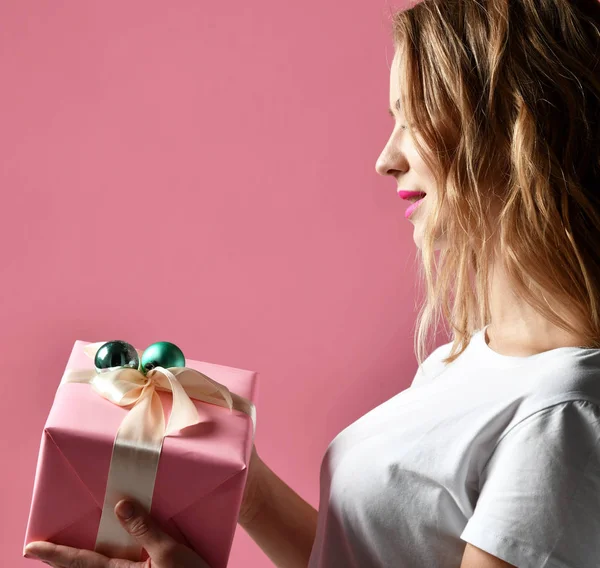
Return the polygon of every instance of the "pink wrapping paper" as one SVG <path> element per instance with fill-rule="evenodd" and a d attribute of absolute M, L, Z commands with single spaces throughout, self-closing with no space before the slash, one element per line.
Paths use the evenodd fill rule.
<path fill-rule="evenodd" d="M 208 416 L 210 420 L 165 437 L 155 482 L 151 514 L 166 532 L 180 542 L 195 550 L 213 568 L 226 568 L 236 527 L 253 443 L 253 426 L 251 418 L 246 413 L 192 399 L 201 416 Z M 114 438 L 121 422 L 129 409 L 114 404 L 95 393 L 89 384 L 60 383 L 52 407 L 43 430 L 24 545 L 39 539 L 74 547 L 93 550 L 100 520 Z M 256 405 L 257 389 L 257 372 L 186 359 L 186 367 L 198 370 Z M 93 360 L 82 351 L 89 342 L 76 340 L 66 368 L 94 368 Z M 157 391 L 163 405 L 167 422 L 171 409 L 171 393 Z"/>

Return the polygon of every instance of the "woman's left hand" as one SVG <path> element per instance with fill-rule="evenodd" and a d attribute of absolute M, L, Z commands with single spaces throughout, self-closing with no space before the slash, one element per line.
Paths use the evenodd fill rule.
<path fill-rule="evenodd" d="M 140 562 L 111 558 L 89 550 L 75 548 L 59 545 L 44 541 L 29 542 L 24 551 L 26 557 L 39 559 L 56 568 L 210 568 L 206 562 L 191 549 L 179 543 L 160 529 L 157 525 L 142 509 L 140 505 L 134 502 L 128 501 L 132 506 L 132 513 L 128 518 L 121 514 L 128 512 L 124 501 L 120 501 L 114 509 L 122 525 L 148 553 L 149 557 L 146 561 Z"/>

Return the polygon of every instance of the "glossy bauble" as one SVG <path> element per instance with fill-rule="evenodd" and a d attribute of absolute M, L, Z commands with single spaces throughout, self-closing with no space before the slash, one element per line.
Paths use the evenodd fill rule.
<path fill-rule="evenodd" d="M 115 340 L 102 344 L 95 355 L 94 363 L 97 370 L 103 370 L 118 367 L 127 367 L 139 369 L 139 356 L 135 348 L 127 342 L 119 340 Z"/>
<path fill-rule="evenodd" d="M 181 349 L 174 344 L 169 342 L 156 342 L 149 346 L 143 353 L 141 361 L 141 366 L 142 372 L 146 373 L 153 368 L 160 366 L 165 368 L 174 367 L 185 367 L 185 358 Z"/>

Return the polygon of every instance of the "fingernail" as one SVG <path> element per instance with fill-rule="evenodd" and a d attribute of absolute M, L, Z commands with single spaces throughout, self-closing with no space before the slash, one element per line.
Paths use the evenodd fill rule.
<path fill-rule="evenodd" d="M 23 553 L 26 558 L 37 558 L 38 556 L 34 551 L 35 546 L 31 545 L 27 545 L 24 549 Z"/>
<path fill-rule="evenodd" d="M 126 520 L 132 517 L 134 510 L 133 506 L 130 502 L 126 501 L 121 501 L 117 504 L 116 511 L 117 515 Z"/>

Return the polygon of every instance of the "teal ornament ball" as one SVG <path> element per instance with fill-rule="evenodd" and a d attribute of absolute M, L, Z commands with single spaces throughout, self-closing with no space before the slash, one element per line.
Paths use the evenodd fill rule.
<path fill-rule="evenodd" d="M 117 367 L 127 367 L 139 369 L 139 357 L 135 348 L 127 342 L 119 340 L 115 340 L 102 344 L 95 355 L 94 362 L 96 369 L 101 370 Z"/>
<path fill-rule="evenodd" d="M 173 367 L 185 367 L 185 358 L 183 353 L 179 347 L 172 343 L 168 342 L 156 342 L 146 348 L 142 355 L 141 364 L 144 373 L 158 366 L 166 368 Z"/>

